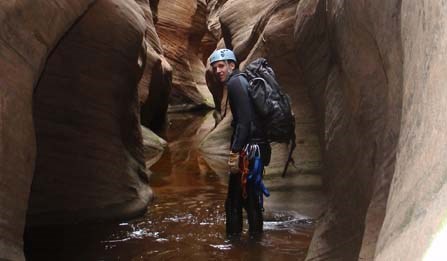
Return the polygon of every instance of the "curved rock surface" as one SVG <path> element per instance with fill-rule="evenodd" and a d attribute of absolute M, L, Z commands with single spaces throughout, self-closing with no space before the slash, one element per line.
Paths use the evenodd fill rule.
<path fill-rule="evenodd" d="M 442 144 L 443 136 L 441 129 L 445 117 L 441 116 L 444 107 L 442 82 L 446 76 L 440 74 L 445 66 L 443 51 L 447 40 L 444 25 L 446 21 L 445 5 L 433 2 L 399 1 L 304 0 L 298 1 L 216 1 L 209 1 L 208 27 L 215 37 L 222 38 L 217 47 L 233 48 L 243 64 L 259 56 L 266 56 L 278 73 L 278 78 L 293 100 L 295 112 L 300 123 L 303 111 L 308 110 L 313 127 L 307 129 L 312 135 L 297 131 L 297 138 L 313 137 L 316 151 L 321 150 L 323 165 L 322 171 L 329 201 L 323 216 L 319 221 L 308 255 L 307 260 L 420 260 L 434 251 L 430 243 L 434 235 L 442 236 L 443 204 L 445 200 L 445 177 L 439 157 L 444 153 Z M 218 143 L 211 133 L 203 146 L 207 152 L 220 149 L 228 136 Z M 219 89 L 213 81 L 208 80 L 210 91 Z M 221 100 L 218 91 L 214 91 L 216 100 Z M 299 160 L 307 152 L 295 154 Z M 215 132 L 222 132 L 223 126 L 219 126 Z M 224 120 L 219 125 L 229 124 Z"/>
<path fill-rule="evenodd" d="M 144 209 L 150 197 L 148 178 L 145 172 L 143 152 L 139 120 L 137 84 L 143 70 L 142 66 L 138 62 L 140 54 L 145 51 L 141 45 L 146 27 L 143 12 L 135 2 L 115 0 L 99 0 L 92 6 L 61 40 L 48 59 L 46 67 L 36 88 L 34 99 L 34 114 L 37 138 L 37 160 L 30 200 L 27 221 L 28 225 L 45 223 L 49 224 L 71 222 L 93 218 L 131 216 Z"/>
<path fill-rule="evenodd" d="M 160 1 L 158 5 L 158 13 L 156 27 L 166 57 L 173 68 L 172 89 L 170 99 L 171 111 L 183 110 L 200 106 L 214 107 L 213 99 L 206 85 L 204 76 L 205 67 L 202 61 L 202 51 L 200 48 L 206 32 L 206 4 L 204 0 L 186 0 L 182 1 L 170 0 Z"/>
<path fill-rule="evenodd" d="M 325 182 L 329 189 L 329 205 L 315 232 L 314 237 L 307 256 L 307 260 L 372 260 L 386 208 L 386 202 L 395 164 L 396 148 L 398 141 L 400 126 L 402 83 L 402 61 L 399 23 L 400 1 L 301 1 L 297 8 L 295 30 L 294 35 L 297 47 L 297 57 L 314 101 L 323 122 L 322 129 Z"/>
<path fill-rule="evenodd" d="M 172 81 L 172 68 L 165 57 L 158 35 L 155 28 L 154 21 L 156 21 L 156 14 L 153 14 L 153 10 L 157 8 L 156 1 L 150 1 L 150 7 L 145 0 L 139 0 L 140 6 L 144 12 L 146 27 L 145 37 L 143 45 L 145 46 L 146 53 L 142 52 L 143 56 L 141 62 L 144 66 L 144 71 L 138 85 L 139 98 L 141 107 L 141 121 L 144 126 L 154 129 L 161 129 L 165 121 L 165 113 L 168 107 L 168 100 L 171 89 Z"/>
<path fill-rule="evenodd" d="M 143 126 L 142 127 L 142 132 L 144 151 L 144 157 L 146 161 L 145 160 L 147 172 L 148 171 L 149 167 L 156 163 L 161 157 L 164 151 L 167 146 L 167 142 L 158 136 L 153 132 L 149 129 Z"/>
<path fill-rule="evenodd" d="M 23 246 L 22 239 L 28 200 L 35 160 L 35 138 L 32 115 L 32 98 L 33 90 L 43 69 L 46 58 L 51 50 L 60 38 L 77 18 L 82 15 L 93 1 L 89 0 L 71 1 L 63 0 L 58 2 L 40 1 L 1 1 L 0 6 L 0 20 L 2 25 L 0 32 L 2 39 L 0 46 L 0 52 L 2 56 L 0 60 L 1 81 L 0 96 L 0 173 L 2 181 L 0 187 L 0 205 L 2 209 L 0 213 L 0 258 L 15 260 L 23 260 L 22 248 Z M 49 26 L 53 30 L 48 30 Z"/>
<path fill-rule="evenodd" d="M 140 128 L 139 103 L 144 104 L 158 95 L 160 108 L 152 107 L 163 114 L 163 98 L 166 111 L 168 91 L 160 91 L 170 84 L 169 72 L 170 66 L 164 59 L 156 39 L 152 37 L 155 31 L 148 1 L 125 1 L 119 0 L 39 1 L 8 1 L 0 3 L 1 36 L 0 83 L 0 180 L 0 259 L 23 260 L 22 241 L 26 214 L 28 226 L 45 223 L 62 223 L 90 219 L 128 217 L 144 211 L 151 194 L 143 156 L 143 141 Z M 161 83 L 153 94 L 144 93 L 143 89 L 157 81 Z"/>
<path fill-rule="evenodd" d="M 384 1 L 379 7 L 386 9 L 395 6 L 400 8 L 400 33 L 402 45 L 403 64 L 399 67 L 402 73 L 402 98 L 395 100 L 402 102 L 400 132 L 397 148 L 395 169 L 390 188 L 390 194 L 386 202 L 386 214 L 375 252 L 375 260 L 439 260 L 447 257 L 443 239 L 446 235 L 445 221 L 446 221 L 445 209 L 447 198 L 447 183 L 444 157 L 447 149 L 445 145 L 446 135 L 444 130 L 447 122 L 446 111 L 447 90 L 445 84 L 447 77 L 445 73 L 447 66 L 447 5 L 441 1 L 412 1 Z M 390 47 L 384 48 L 387 53 L 386 67 L 395 65 L 391 61 L 397 54 L 389 51 Z M 397 9 L 390 9 L 396 12 L 387 12 L 389 20 L 395 18 Z M 379 42 L 388 43 L 393 38 L 382 36 Z M 390 93 L 396 93 L 395 88 L 391 88 Z M 390 121 L 396 119 L 391 116 Z"/>
<path fill-rule="evenodd" d="M 444 87 L 447 43 L 447 6 L 442 1 L 358 0 L 289 0 L 255 1 L 248 0 L 128 1 L 122 0 L 0 1 L 0 95 L 0 259 L 24 260 L 22 237 L 28 211 L 28 225 L 131 216 L 143 210 L 151 194 L 145 169 L 145 154 L 158 158 L 165 144 L 148 130 L 140 128 L 140 123 L 150 128 L 160 128 L 164 122 L 170 88 L 174 91 L 170 101 L 173 110 L 216 104 L 217 114 L 207 116 L 205 126 L 221 121 L 200 146 L 208 163 L 215 170 L 225 173 L 231 115 L 221 118 L 225 108 L 225 93 L 205 68 L 206 58 L 216 46 L 234 49 L 242 67 L 249 61 L 261 56 L 266 57 L 275 70 L 282 86 L 292 99 L 297 121 L 296 133 L 298 146 L 294 155 L 298 168 L 290 167 L 286 180 L 278 177 L 284 161 L 286 148 L 275 144 L 272 164 L 267 171 L 266 182 L 273 195 L 266 202 L 266 209 L 296 211 L 311 217 L 320 217 L 308 254 L 307 260 L 419 260 L 432 257 L 445 233 L 446 175 L 443 162 L 446 91 Z M 327 192 L 327 198 L 321 194 L 323 186 Z"/>

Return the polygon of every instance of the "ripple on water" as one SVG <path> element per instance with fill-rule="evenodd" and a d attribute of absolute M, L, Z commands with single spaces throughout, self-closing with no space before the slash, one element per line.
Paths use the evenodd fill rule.
<path fill-rule="evenodd" d="M 210 244 L 210 246 L 219 250 L 231 250 L 232 246 L 231 244 L 220 244 L 216 245 Z"/>
<path fill-rule="evenodd" d="M 157 164 L 159 168 L 154 168 L 151 183 L 155 197 L 146 214 L 142 217 L 130 221 L 95 225 L 90 231 L 81 224 L 72 230 L 73 238 L 69 244 L 61 242 L 60 253 L 53 252 L 43 253 L 39 260 L 304 260 L 312 232 L 312 222 L 295 213 L 265 213 L 264 234 L 259 241 L 249 240 L 247 234 L 247 223 L 244 223 L 244 234 L 239 242 L 228 242 L 225 238 L 225 222 L 224 203 L 227 191 L 227 179 L 215 174 L 210 178 L 198 169 L 196 160 L 198 153 L 192 143 L 185 143 L 178 153 L 170 147 Z M 32 241 L 37 250 L 50 246 L 55 250 L 61 234 L 68 238 L 68 231 L 58 232 L 53 235 L 38 238 L 54 238 L 57 243 Z M 195 124 L 187 122 L 175 129 L 178 133 L 175 140 L 189 140 L 193 131 L 188 129 Z M 190 160 L 182 162 L 175 161 L 181 158 Z"/>

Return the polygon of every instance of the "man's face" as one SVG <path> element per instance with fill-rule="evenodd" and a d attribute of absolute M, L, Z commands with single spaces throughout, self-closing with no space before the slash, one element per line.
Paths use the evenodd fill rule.
<path fill-rule="evenodd" d="M 213 72 L 219 80 L 220 82 L 224 82 L 227 80 L 228 74 L 232 72 L 235 67 L 234 63 L 230 62 L 222 61 L 218 61 L 212 64 L 212 66 Z"/>

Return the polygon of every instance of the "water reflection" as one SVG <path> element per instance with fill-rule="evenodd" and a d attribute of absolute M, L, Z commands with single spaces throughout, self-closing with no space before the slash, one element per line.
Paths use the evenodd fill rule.
<path fill-rule="evenodd" d="M 197 149 L 198 143 L 214 125 L 212 117 L 201 114 L 169 115 L 170 125 L 164 137 L 169 143 L 169 147 L 158 163 L 151 168 L 154 173 L 151 177 L 151 185 L 156 196 L 144 216 L 130 221 L 90 225 L 43 228 L 30 230 L 27 248 L 28 260 L 303 260 L 310 240 L 312 224 L 295 213 L 266 213 L 265 232 L 262 238 L 258 241 L 249 240 L 246 234 L 238 242 L 228 242 L 224 236 L 225 228 L 224 204 L 227 188 L 226 176 L 212 171 L 201 157 Z"/>

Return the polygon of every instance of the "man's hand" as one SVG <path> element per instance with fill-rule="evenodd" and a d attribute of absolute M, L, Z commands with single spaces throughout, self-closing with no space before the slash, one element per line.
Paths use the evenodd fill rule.
<path fill-rule="evenodd" d="M 238 173 L 240 172 L 239 167 L 239 153 L 235 153 L 231 151 L 230 152 L 230 153 L 228 161 L 229 168 L 231 173 Z"/>

